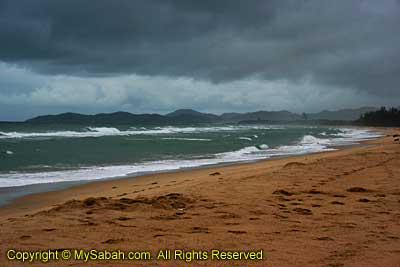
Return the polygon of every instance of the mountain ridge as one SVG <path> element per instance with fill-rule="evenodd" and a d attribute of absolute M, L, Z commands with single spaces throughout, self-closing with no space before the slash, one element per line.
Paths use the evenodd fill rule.
<path fill-rule="evenodd" d="M 236 123 L 247 122 L 251 123 L 264 122 L 280 122 L 319 121 L 353 121 L 357 119 L 364 113 L 377 110 L 377 108 L 369 107 L 362 107 L 357 109 L 345 109 L 334 111 L 329 111 L 325 110 L 317 113 L 298 114 L 286 110 L 274 111 L 267 111 L 261 110 L 253 112 L 239 113 L 235 112 L 218 115 L 200 112 L 192 109 L 179 109 L 164 115 L 153 113 L 136 114 L 128 112 L 120 111 L 109 113 L 100 113 L 91 115 L 69 112 L 53 115 L 42 115 L 24 121 L 30 123 L 45 123 L 43 124 L 56 123 L 87 124 L 180 124 L 203 123 Z"/>
<path fill-rule="evenodd" d="M 360 116 L 368 112 L 375 111 L 379 109 L 374 107 L 369 107 L 365 106 L 367 107 L 362 107 L 355 109 L 342 109 L 334 111 L 324 110 L 317 113 L 306 113 L 307 118 L 313 120 L 356 120 L 360 118 Z M 343 119 L 346 118 L 348 119 Z"/>

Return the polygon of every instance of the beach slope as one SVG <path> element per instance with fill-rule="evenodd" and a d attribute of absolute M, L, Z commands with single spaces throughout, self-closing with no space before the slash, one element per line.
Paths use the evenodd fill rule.
<path fill-rule="evenodd" d="M 361 146 L 335 151 L 237 165 L 151 175 L 133 178 L 92 183 L 57 192 L 49 192 L 24 197 L 7 206 L 0 209 L 0 266 L 20 266 L 29 265 L 5 259 L 7 250 L 47 250 L 82 249 L 151 251 L 154 258 L 159 249 L 172 249 L 210 251 L 214 249 L 235 251 L 262 250 L 264 259 L 260 261 L 216 261 L 194 260 L 189 264 L 183 260 L 119 261 L 53 261 L 50 266 L 313 266 L 400 266 L 400 142 L 394 140 L 392 131 L 390 135 L 365 143 Z M 44 266 L 40 261 L 28 266 Z"/>

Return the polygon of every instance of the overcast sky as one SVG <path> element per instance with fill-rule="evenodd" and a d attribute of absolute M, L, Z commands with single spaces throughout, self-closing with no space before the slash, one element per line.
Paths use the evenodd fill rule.
<path fill-rule="evenodd" d="M 189 108 L 216 113 L 236 111 L 275 110 L 285 109 L 296 112 L 312 112 L 324 109 L 335 109 L 364 106 L 400 105 L 400 0 L 363 0 L 239 0 L 99 0 L 93 1 L 71 0 L 0 0 L 0 120 L 22 120 L 36 115 L 69 111 L 86 113 L 109 112 L 121 110 L 137 113 L 150 112 L 166 113 L 178 108 Z"/>

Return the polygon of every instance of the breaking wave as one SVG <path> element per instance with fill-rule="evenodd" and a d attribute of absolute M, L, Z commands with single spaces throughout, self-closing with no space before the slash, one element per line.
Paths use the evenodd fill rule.
<path fill-rule="evenodd" d="M 335 150 L 332 146 L 353 144 L 363 140 L 374 138 L 382 135 L 381 133 L 359 129 L 340 129 L 340 133 L 333 134 L 331 138 L 321 138 L 311 135 L 305 135 L 299 140 L 289 145 L 284 145 L 271 148 L 265 144 L 256 144 L 251 146 L 247 146 L 240 149 L 206 156 L 202 158 L 193 158 L 170 160 L 164 160 L 134 163 L 127 165 L 99 166 L 94 166 L 77 169 L 50 171 L 28 172 L 16 172 L 0 173 L 0 187 L 12 187 L 36 184 L 102 179 L 108 178 L 130 176 L 138 175 L 146 173 L 167 171 L 226 163 L 245 162 L 276 157 L 312 153 L 324 151 Z M 99 128 L 87 128 L 87 132 L 79 134 L 102 134 L 115 135 L 124 132 L 114 128 L 101 127 Z M 153 131 L 169 131 L 178 129 L 188 131 L 188 128 L 173 128 L 166 127 L 152 130 Z M 196 141 L 207 141 L 210 139 L 184 138 L 175 138 L 173 139 Z M 147 130 L 140 129 L 134 132 Z M 66 131 L 61 133 L 65 135 Z"/>
<path fill-rule="evenodd" d="M 57 131 L 35 132 L 6 132 L 0 131 L 0 139 L 8 139 L 12 138 L 16 139 L 27 138 L 78 138 L 92 137 L 115 136 L 145 135 L 161 135 L 168 134 L 191 133 L 220 132 L 244 131 L 253 129 L 255 130 L 264 129 L 268 130 L 273 129 L 285 129 L 282 127 L 264 126 L 260 125 L 254 126 L 239 126 L 234 125 L 230 126 L 197 127 L 176 127 L 170 126 L 149 128 L 139 127 L 141 128 L 132 127 L 126 130 L 122 130 L 112 127 L 86 127 L 81 131 Z"/>

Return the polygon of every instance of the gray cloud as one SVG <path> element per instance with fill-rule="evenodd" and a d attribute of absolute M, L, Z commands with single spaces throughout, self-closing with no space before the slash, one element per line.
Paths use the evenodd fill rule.
<path fill-rule="evenodd" d="M 63 1 L 41 0 L 37 1 L 23 0 L 1 1 L 0 56 L 4 61 L 32 63 L 42 72 L 85 74 L 135 73 L 149 75 L 187 76 L 218 81 L 233 80 L 259 73 L 267 79 L 286 78 L 295 79 L 310 74 L 321 80 L 334 84 L 347 85 L 374 90 L 393 86 L 399 82 L 394 74 L 399 74 L 400 36 L 398 29 L 400 22 L 400 7 L 397 1 L 280 1 L 241 1 L 223 0 L 219 1 L 161 0 L 135 1 L 127 0 L 84 2 L 77 0 Z"/>
<path fill-rule="evenodd" d="M 252 102 L 246 95 L 258 95 L 251 87 L 245 87 L 246 81 L 252 81 L 249 86 L 264 82 L 270 86 L 285 81 L 290 85 L 287 94 L 256 86 L 260 92 L 281 96 L 274 100 L 281 105 L 270 105 L 284 108 L 296 106 L 293 97 L 299 94 L 296 86 L 303 89 L 303 93 L 331 97 L 326 105 L 336 107 L 376 102 L 381 104 L 384 98 L 392 104 L 394 98 L 400 98 L 400 36 L 398 28 L 400 24 L 400 2 L 395 0 L 376 1 L 372 0 L 338 1 L 300 0 L 239 1 L 231 0 L 150 0 L 142 1 L 130 0 L 64 1 L 42 0 L 0 0 L 0 60 L 7 63 L 1 68 L 4 75 L 15 64 L 20 68 L 26 68 L 25 73 L 18 71 L 19 79 L 28 81 L 15 83 L 11 76 L 3 75 L 0 90 L 1 95 L 10 99 L 21 99 L 34 96 L 48 88 L 59 92 L 58 97 L 62 99 L 60 88 L 66 93 L 73 86 L 77 86 L 96 79 L 97 88 L 104 88 L 105 77 L 113 81 L 114 91 L 127 90 L 123 97 L 124 105 L 143 103 L 143 110 L 152 110 L 145 102 L 160 98 L 158 105 L 164 109 L 177 106 L 178 102 L 168 105 L 160 100 L 165 99 L 163 78 L 171 87 L 176 97 L 181 91 L 176 80 L 192 81 L 184 86 L 202 89 L 194 92 L 195 100 L 188 98 L 186 104 L 212 109 L 209 90 L 219 90 L 219 101 L 230 98 L 229 94 L 239 96 L 236 102 L 223 102 L 225 109 L 253 109 L 263 105 Z M 141 86 L 139 80 L 145 80 L 152 76 L 156 80 L 143 91 L 143 95 L 150 98 L 139 100 L 130 97 Z M 297 109 L 311 110 L 325 105 L 308 101 L 309 106 L 301 105 Z M 128 90 L 116 80 L 136 77 Z M 100 100 L 90 88 L 84 88 L 86 98 Z M 304 79 L 312 82 L 308 85 L 312 90 L 304 89 Z M 63 75 L 62 82 L 56 83 L 53 77 Z M 241 89 L 236 91 L 230 87 L 239 84 Z M 106 109 L 106 103 L 96 103 Z M 69 103 L 59 103 L 67 108 Z M 342 96 L 353 98 L 344 100 Z M 37 105 L 47 105 L 39 101 Z M 181 99 L 180 105 L 186 103 Z"/>

